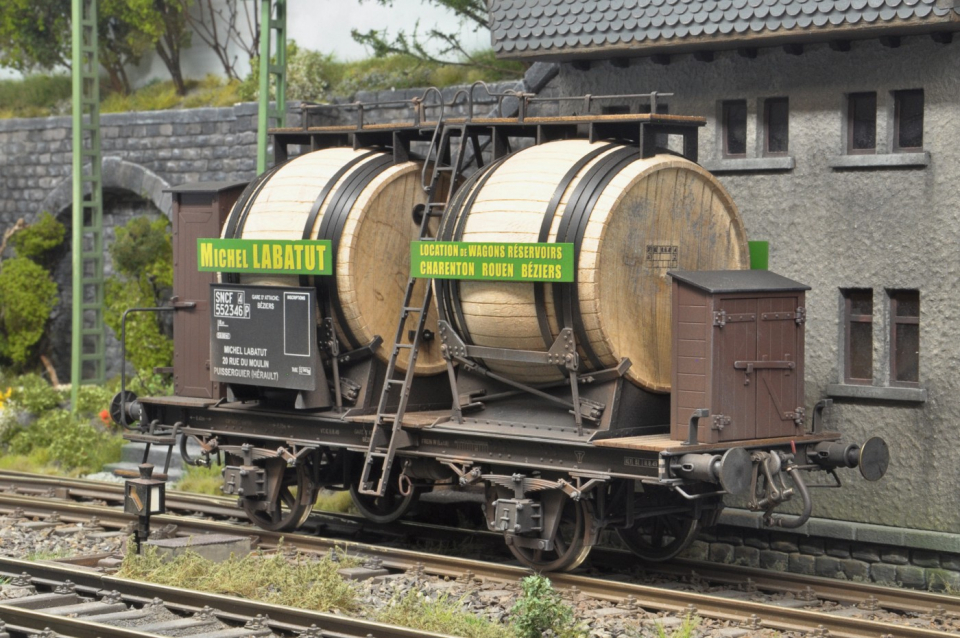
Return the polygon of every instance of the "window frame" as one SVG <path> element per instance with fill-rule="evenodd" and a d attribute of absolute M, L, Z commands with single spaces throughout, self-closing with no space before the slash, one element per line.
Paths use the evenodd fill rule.
<path fill-rule="evenodd" d="M 851 385 L 873 385 L 874 375 L 873 347 L 874 349 L 873 329 L 875 310 L 873 290 L 868 288 L 847 288 L 841 290 L 844 303 L 844 346 L 843 350 L 844 360 L 843 383 Z M 851 373 L 853 359 L 852 352 L 852 323 L 865 323 L 870 325 L 870 344 L 869 348 L 870 364 L 870 378 L 853 377 Z M 871 315 L 853 314 L 853 293 L 870 293 Z"/>
<path fill-rule="evenodd" d="M 878 152 L 878 119 L 877 115 L 878 105 L 878 95 L 876 91 L 864 91 L 847 94 L 846 130 L 846 154 L 851 155 L 876 155 Z M 873 147 L 861 149 L 854 148 L 855 112 L 855 108 L 858 100 L 868 96 L 872 97 L 873 103 L 874 143 Z"/>
<path fill-rule="evenodd" d="M 721 105 L 721 156 L 725 159 L 741 159 L 748 157 L 748 142 L 747 138 L 749 133 L 748 129 L 749 113 L 748 103 L 746 99 L 737 99 L 733 100 L 722 100 Z M 729 108 L 735 105 L 743 107 L 744 149 L 743 153 L 730 153 L 729 148 L 730 131 L 729 122 Z"/>
<path fill-rule="evenodd" d="M 888 353 L 890 370 L 889 381 L 890 386 L 895 387 L 920 388 L 919 334 L 920 328 L 920 291 L 916 289 L 896 289 L 888 291 L 889 307 L 890 340 Z M 918 348 L 916 366 L 916 381 L 901 380 L 897 378 L 897 325 L 917 325 L 917 342 Z M 897 311 L 900 303 L 900 297 L 907 294 L 912 294 L 916 296 L 917 316 L 899 316 Z"/>
<path fill-rule="evenodd" d="M 894 109 L 893 128 L 893 141 L 892 148 L 894 152 L 921 152 L 923 149 L 924 137 L 923 133 L 925 102 L 924 89 L 912 89 L 898 90 L 893 92 Z M 903 146 L 900 144 L 902 99 L 910 95 L 919 95 L 921 104 L 920 113 L 920 132 L 921 142 L 919 146 Z"/>
<path fill-rule="evenodd" d="M 790 150 L 790 142 L 789 126 L 790 120 L 789 101 L 789 97 L 777 97 L 773 98 L 766 98 L 763 102 L 763 142 L 762 155 L 765 157 L 785 157 L 789 156 Z M 785 123 L 786 131 L 786 150 L 774 152 L 770 150 L 770 133 L 771 129 L 770 122 L 771 105 L 783 103 L 786 107 L 786 119 Z"/>

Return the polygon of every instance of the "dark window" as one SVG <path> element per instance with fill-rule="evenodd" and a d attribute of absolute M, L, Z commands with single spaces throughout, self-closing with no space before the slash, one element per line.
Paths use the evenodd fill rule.
<path fill-rule="evenodd" d="M 626 105 L 612 105 L 601 107 L 601 115 L 609 115 L 630 114 L 630 107 Z"/>
<path fill-rule="evenodd" d="M 844 354 L 845 362 L 844 382 L 855 384 L 871 384 L 873 376 L 873 294 L 871 289 L 849 289 L 842 291 L 845 303 L 845 350 Z"/>
<path fill-rule="evenodd" d="M 638 113 L 643 114 L 651 114 L 651 105 L 648 103 L 639 105 L 638 109 Z M 656 114 L 668 114 L 668 105 L 664 103 L 657 103 Z"/>
<path fill-rule="evenodd" d="M 875 92 L 850 94 L 848 100 L 848 153 L 876 153 L 876 128 L 877 100 Z"/>
<path fill-rule="evenodd" d="M 723 156 L 728 157 L 742 157 L 746 155 L 747 131 L 747 104 L 745 100 L 723 101 L 722 108 L 723 140 Z"/>
<path fill-rule="evenodd" d="M 764 154 L 769 155 L 786 155 L 789 150 L 789 111 L 787 98 L 771 98 L 764 101 L 764 119 L 765 139 Z"/>
<path fill-rule="evenodd" d="M 894 149 L 899 150 L 917 150 L 923 148 L 923 113 L 924 101 L 923 90 L 904 90 L 894 92 L 895 102 L 895 132 Z"/>
<path fill-rule="evenodd" d="M 917 386 L 919 382 L 919 353 L 920 305 L 919 290 L 900 290 L 890 292 L 891 337 L 890 352 L 891 384 L 896 385 Z"/>

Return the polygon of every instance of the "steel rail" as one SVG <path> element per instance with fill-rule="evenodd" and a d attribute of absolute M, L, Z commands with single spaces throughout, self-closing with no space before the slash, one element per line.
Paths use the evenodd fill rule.
<path fill-rule="evenodd" d="M 118 591 L 126 601 L 148 602 L 158 597 L 169 607 L 184 611 L 197 612 L 206 606 L 215 610 L 216 617 L 237 620 L 249 619 L 259 614 L 268 617 L 268 626 L 286 631 L 304 630 L 312 625 L 319 627 L 323 636 L 338 637 L 362 637 L 373 635 L 379 638 L 452 638 L 447 635 L 395 626 L 341 615 L 270 604 L 236 597 L 171 587 L 136 581 L 60 564 L 36 562 L 0 557 L 0 574 L 15 576 L 25 572 L 39 583 L 48 585 L 69 580 L 79 588 L 88 591 Z M 0 600 L 0 620 L 41 630 L 46 626 L 59 633 L 76 638 L 142 638 L 157 635 L 126 630 L 125 634 L 114 634 L 114 627 L 95 623 L 88 620 L 76 625 L 81 634 L 73 633 L 68 628 L 62 631 L 52 625 L 62 617 L 46 615 L 40 610 L 31 610 L 30 614 L 16 616 L 20 609 L 3 605 Z"/>
<path fill-rule="evenodd" d="M 908 613 L 923 613 L 940 606 L 948 613 L 960 614 L 960 598 L 929 592 L 891 587 L 849 580 L 845 581 L 815 576 L 778 572 L 740 566 L 688 560 L 675 560 L 669 563 L 646 565 L 647 571 L 669 576 L 688 577 L 694 573 L 709 582 L 726 585 L 741 585 L 750 580 L 760 590 L 788 593 L 796 595 L 809 595 L 811 589 L 817 598 L 845 604 L 856 604 L 874 599 L 877 606 L 885 609 Z M 67 489 L 71 495 L 82 495 L 100 498 L 96 493 L 115 495 L 115 500 L 122 501 L 122 485 L 75 479 L 66 479 L 3 471 L 0 475 L 0 484 L 11 479 L 34 485 Z M 167 509 L 182 509 L 229 517 L 243 516 L 233 498 L 192 494 L 184 492 L 170 491 L 167 495 Z M 590 556 L 594 564 L 622 567 L 625 561 L 636 561 L 630 553 L 604 548 L 595 548 Z M 449 535 L 451 528 L 423 523 L 397 522 L 387 527 L 394 529 L 429 530 Z M 332 518 L 364 525 L 370 523 L 360 515 L 336 514 Z M 305 535 L 285 534 L 286 540 L 306 548 L 310 541 L 304 541 Z M 258 528 L 251 528 L 251 532 L 267 540 L 267 535 Z M 500 538 L 499 534 L 478 532 L 484 536 Z"/>
<path fill-rule="evenodd" d="M 759 626 L 784 631 L 810 631 L 822 626 L 830 630 L 830 635 L 845 638 L 865 638 L 891 634 L 905 638 L 931 638 L 944 635 L 943 631 L 848 617 L 813 610 L 785 608 L 772 604 L 739 600 L 691 592 L 686 592 L 570 574 L 551 574 L 552 582 L 560 588 L 577 590 L 596 599 L 620 603 L 631 601 L 643 607 L 683 614 L 693 607 L 700 616 L 748 623 L 752 615 L 759 617 Z M 186 530 L 201 533 L 246 533 L 254 530 L 266 545 L 277 545 L 284 542 L 308 551 L 323 552 L 335 550 L 378 557 L 385 568 L 402 571 L 421 568 L 432 574 L 454 578 L 475 577 L 497 581 L 515 582 L 530 574 L 529 569 L 468 559 L 376 546 L 355 542 L 269 532 L 213 521 L 195 520 L 162 515 L 152 518 L 158 524 L 175 524 Z M 103 520 L 132 520 L 131 516 L 103 507 L 80 506 L 70 503 L 45 504 L 29 498 L 0 494 L 0 507 L 7 506 L 21 507 L 25 512 L 40 512 L 45 508 L 58 510 L 63 518 L 96 515 Z M 932 612 L 937 605 L 947 611 L 960 610 L 960 599 L 926 593 L 922 611 Z M 904 590 L 889 588 L 877 588 L 889 590 L 891 598 L 904 595 Z"/>
<path fill-rule="evenodd" d="M 128 628 L 97 623 L 89 620 L 45 613 L 41 610 L 30 609 L 0 605 L 0 619 L 6 624 L 5 631 L 9 633 L 37 634 L 48 628 L 60 636 L 68 636 L 72 638 L 167 638 L 156 634 L 138 631 Z"/>

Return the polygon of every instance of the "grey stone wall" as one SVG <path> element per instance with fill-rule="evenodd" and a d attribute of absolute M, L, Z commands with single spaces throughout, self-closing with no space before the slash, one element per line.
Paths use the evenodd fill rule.
<path fill-rule="evenodd" d="M 891 446 L 892 460 L 888 474 L 880 483 L 868 483 L 848 472 L 843 490 L 815 490 L 815 516 L 946 532 L 960 532 L 960 508 L 955 507 L 960 478 L 954 443 L 960 408 L 958 298 L 960 222 L 960 191 L 957 187 L 960 146 L 958 120 L 960 46 L 936 44 L 927 37 L 904 37 L 900 48 L 883 47 L 877 40 L 856 41 L 847 53 L 833 51 L 826 45 L 805 45 L 803 55 L 788 55 L 781 48 L 760 49 L 756 59 L 741 58 L 736 51 L 718 52 L 713 63 L 695 61 L 691 55 L 675 55 L 667 67 L 638 58 L 622 69 L 601 61 L 586 71 L 564 65 L 557 83 L 566 94 L 671 92 L 670 113 L 706 116 L 708 121 L 700 136 L 700 161 L 717 171 L 741 209 L 749 238 L 771 242 L 770 269 L 813 286 L 807 298 L 806 405 L 833 394 L 837 400 L 829 422 L 849 440 L 860 441 L 871 435 L 882 435 Z M 888 387 L 889 324 L 884 312 L 888 291 L 899 288 L 918 289 L 921 297 L 920 390 L 904 392 Z M 874 382 L 861 399 L 843 385 L 841 294 L 842 288 L 871 288 L 874 292 Z M 843 125 L 845 93 L 876 90 L 878 97 L 878 154 L 873 167 L 834 168 L 844 151 Z M 924 134 L 925 166 L 896 166 L 903 158 L 889 152 L 892 135 L 892 91 L 920 88 L 925 91 Z M 757 153 L 762 98 L 789 98 L 791 167 L 775 170 Z M 748 160 L 719 160 L 717 116 L 720 100 L 746 99 L 749 106 Z"/>

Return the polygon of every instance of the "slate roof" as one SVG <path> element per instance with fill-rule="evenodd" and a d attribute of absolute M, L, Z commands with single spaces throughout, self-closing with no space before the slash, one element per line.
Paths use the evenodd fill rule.
<path fill-rule="evenodd" d="M 654 48 L 661 49 L 702 41 L 732 44 L 749 38 L 775 41 L 822 33 L 853 30 L 892 30 L 898 27 L 930 25 L 930 30 L 960 28 L 958 10 L 944 7 L 944 0 L 488 0 L 493 46 L 499 57 L 575 57 L 577 53 L 633 50 Z"/>

